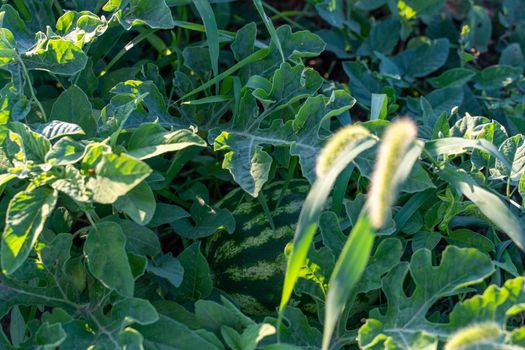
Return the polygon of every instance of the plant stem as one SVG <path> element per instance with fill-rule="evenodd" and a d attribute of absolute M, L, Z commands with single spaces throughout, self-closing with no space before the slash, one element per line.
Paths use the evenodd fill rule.
<path fill-rule="evenodd" d="M 42 105 L 36 96 L 35 90 L 34 90 L 29 72 L 22 59 L 20 55 L 18 53 L 17 55 L 17 59 L 20 64 L 21 65 L 24 77 L 28 85 L 31 96 L 31 101 L 35 102 L 42 115 L 44 122 L 47 122 L 47 116 L 45 111 Z"/>

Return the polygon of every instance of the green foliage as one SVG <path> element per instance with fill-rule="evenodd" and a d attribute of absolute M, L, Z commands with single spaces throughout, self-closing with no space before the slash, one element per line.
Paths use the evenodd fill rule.
<path fill-rule="evenodd" d="M 232 349 L 237 350 L 354 349 L 525 349 L 523 255 L 525 240 L 523 225 L 525 182 L 525 86 L 524 82 L 525 18 L 521 1 L 368 0 L 246 1 L 225 0 L 3 0 L 0 9 L 0 349 Z"/>

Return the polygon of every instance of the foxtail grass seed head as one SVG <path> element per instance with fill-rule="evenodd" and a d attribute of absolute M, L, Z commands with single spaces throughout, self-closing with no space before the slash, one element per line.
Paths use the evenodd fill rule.
<path fill-rule="evenodd" d="M 369 136 L 370 132 L 364 127 L 357 125 L 350 125 L 342 128 L 335 133 L 329 140 L 325 146 L 321 151 L 317 159 L 316 169 L 316 173 L 318 177 L 326 174 L 338 156 L 340 155 L 357 141 Z"/>
<path fill-rule="evenodd" d="M 394 122 L 386 129 L 379 147 L 377 159 L 371 180 L 371 186 L 369 194 L 369 213 L 372 226 L 377 229 L 381 228 L 384 224 L 390 212 L 390 207 L 395 199 L 397 182 L 396 177 L 396 173 L 404 157 L 410 146 L 417 136 L 417 128 L 412 120 L 405 118 Z"/>
<path fill-rule="evenodd" d="M 485 322 L 472 325 L 464 328 L 451 335 L 444 349 L 445 350 L 455 350 L 470 349 L 474 345 L 488 341 L 501 335 L 502 334 L 502 330 L 498 324 L 494 322 Z"/>

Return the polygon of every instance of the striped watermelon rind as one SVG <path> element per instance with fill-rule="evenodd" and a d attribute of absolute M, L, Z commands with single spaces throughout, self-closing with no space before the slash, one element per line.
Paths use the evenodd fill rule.
<path fill-rule="evenodd" d="M 205 253 L 212 269 L 215 286 L 229 294 L 239 306 L 243 312 L 253 315 L 260 315 L 275 311 L 280 299 L 286 262 L 284 251 L 287 244 L 292 240 L 296 224 L 306 196 L 310 186 L 308 182 L 301 180 L 292 180 L 284 192 L 284 182 L 276 182 L 263 190 L 276 229 L 272 228 L 258 199 L 251 197 L 240 191 L 233 193 L 223 200 L 220 206 L 231 211 L 236 221 L 236 231 L 232 234 L 218 233 L 209 238 L 205 246 Z"/>

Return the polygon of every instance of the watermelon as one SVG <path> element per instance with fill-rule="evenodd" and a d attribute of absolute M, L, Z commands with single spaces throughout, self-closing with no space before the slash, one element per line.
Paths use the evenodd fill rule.
<path fill-rule="evenodd" d="M 229 209 L 232 213 L 236 221 L 236 228 L 233 234 L 218 233 L 211 237 L 205 246 L 205 253 L 208 258 L 216 287 L 230 295 L 233 300 L 237 303 L 243 312 L 253 315 L 262 315 L 274 312 L 280 300 L 286 262 L 284 252 L 286 246 L 293 238 L 298 217 L 310 186 L 307 181 L 298 180 L 290 182 L 283 194 L 284 182 L 276 182 L 266 188 L 263 193 L 273 220 L 274 229 L 271 225 L 259 200 L 248 195 L 241 191 L 233 193 L 221 202 L 221 207 Z"/>

